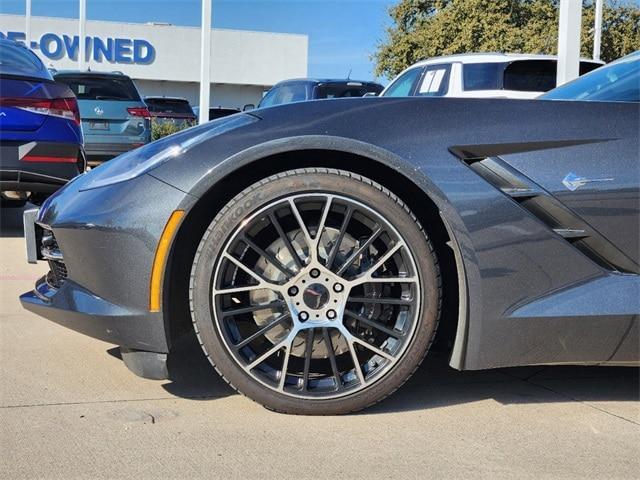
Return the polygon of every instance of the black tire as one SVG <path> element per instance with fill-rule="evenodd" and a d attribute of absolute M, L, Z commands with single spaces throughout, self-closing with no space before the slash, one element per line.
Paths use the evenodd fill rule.
<path fill-rule="evenodd" d="M 265 179 L 246 189 L 229 202 L 216 216 L 203 236 L 194 258 L 190 283 L 190 303 L 194 327 L 205 354 L 219 373 L 231 387 L 269 409 L 284 413 L 321 415 L 344 414 L 363 409 L 386 398 L 406 382 L 423 360 L 434 338 L 440 314 L 441 300 L 441 281 L 437 259 L 430 241 L 416 218 L 404 203 L 392 193 L 380 185 L 357 174 L 339 170 L 320 168 L 308 168 L 284 172 Z M 242 222 L 265 205 L 293 194 L 317 192 L 340 195 L 354 199 L 374 210 L 395 228 L 412 254 L 419 279 L 420 302 L 411 339 L 397 360 L 376 380 L 354 393 L 335 398 L 297 398 L 274 390 L 256 380 L 240 366 L 227 347 L 216 325 L 215 308 L 212 299 L 213 279 L 219 257 L 223 254 L 226 244 Z M 335 376 L 340 383 L 340 375 Z M 283 369 L 283 375 L 289 373 Z"/>

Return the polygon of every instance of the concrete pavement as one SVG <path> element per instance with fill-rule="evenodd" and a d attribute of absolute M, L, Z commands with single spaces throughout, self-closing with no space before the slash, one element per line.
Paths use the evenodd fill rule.
<path fill-rule="evenodd" d="M 47 268 L 25 263 L 19 210 L 3 209 L 0 215 L 0 479 L 43 478 L 541 478 L 640 478 L 640 426 L 639 369 L 627 368 L 534 367 L 460 373 L 447 367 L 444 355 L 432 354 L 410 382 L 385 402 L 362 413 L 343 417 L 302 417 L 275 414 L 232 392 L 208 365 L 193 342 L 185 340 L 171 366 L 171 381 L 150 381 L 133 376 L 119 360 L 114 346 L 83 336 L 24 311 L 17 300 Z"/>

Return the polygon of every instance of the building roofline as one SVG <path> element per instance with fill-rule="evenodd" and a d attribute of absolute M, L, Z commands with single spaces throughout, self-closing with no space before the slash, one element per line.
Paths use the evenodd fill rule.
<path fill-rule="evenodd" d="M 174 27 L 179 28 L 185 28 L 198 30 L 202 29 L 198 26 L 156 23 L 124 22 L 117 22 L 109 20 L 87 20 L 87 24 L 96 23 L 102 23 L 120 25 L 128 25 L 152 28 L 170 28 Z M 234 32 L 248 34 L 300 37 L 308 40 L 308 35 L 304 34 L 284 32 L 263 31 L 255 30 L 232 29 L 222 28 L 212 28 L 213 31 Z M 48 16 L 38 16 L 32 15 L 32 20 L 36 19 L 51 20 L 60 20 L 77 22 L 77 18 Z M 4 14 L 0 13 L 0 17 L 7 17 L 11 16 L 16 17 L 25 17 L 25 15 L 15 14 Z"/>

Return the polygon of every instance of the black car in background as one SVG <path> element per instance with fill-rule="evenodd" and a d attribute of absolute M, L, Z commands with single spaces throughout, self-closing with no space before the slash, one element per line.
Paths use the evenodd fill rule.
<path fill-rule="evenodd" d="M 197 118 L 189 103 L 186 99 L 177 97 L 153 96 L 148 96 L 143 99 L 149 110 L 152 120 L 161 123 L 172 123 L 179 127 L 190 126 L 196 123 Z"/>
<path fill-rule="evenodd" d="M 34 203 L 38 203 L 86 169 L 86 164 L 83 147 L 83 138 L 77 102 L 73 92 L 64 84 L 56 83 L 40 59 L 31 50 L 16 42 L 0 38 L 0 196 L 3 206 L 22 206 L 27 199 Z"/>
<path fill-rule="evenodd" d="M 289 103 L 320 99 L 362 97 L 367 94 L 379 94 L 385 88 L 381 85 L 373 82 L 338 79 L 293 79 L 278 83 L 267 92 L 258 105 L 259 108 L 279 105 Z"/>
<path fill-rule="evenodd" d="M 240 112 L 240 110 L 235 108 L 211 107 L 209 109 L 209 114 L 208 119 L 209 121 L 228 116 L 235 114 Z M 197 118 L 199 114 L 199 107 L 192 107 L 192 110 Z"/>

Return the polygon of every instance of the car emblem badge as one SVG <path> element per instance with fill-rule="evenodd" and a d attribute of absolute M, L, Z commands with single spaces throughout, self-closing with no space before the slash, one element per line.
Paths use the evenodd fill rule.
<path fill-rule="evenodd" d="M 6 117 L 6 113 L 4 112 L 0 112 L 0 117 Z"/>
<path fill-rule="evenodd" d="M 602 178 L 592 179 L 581 177 L 571 171 L 562 181 L 563 185 L 570 191 L 574 191 L 582 187 L 587 184 L 596 182 L 600 182 L 613 181 L 613 178 Z"/>
<path fill-rule="evenodd" d="M 94 108 L 94 111 L 97 115 L 102 116 L 104 112 L 101 108 L 97 106 L 97 107 Z"/>

